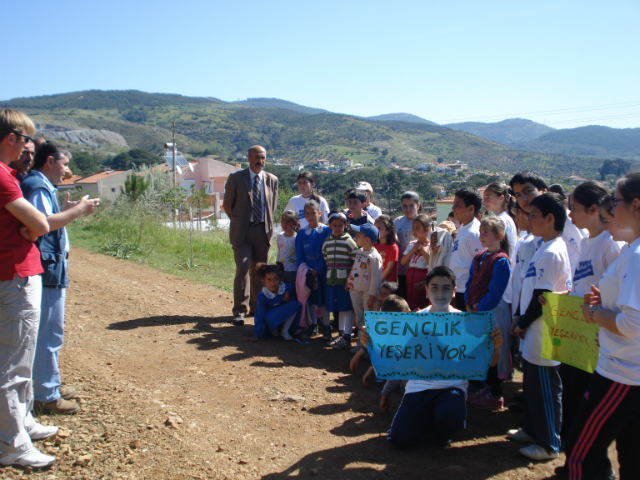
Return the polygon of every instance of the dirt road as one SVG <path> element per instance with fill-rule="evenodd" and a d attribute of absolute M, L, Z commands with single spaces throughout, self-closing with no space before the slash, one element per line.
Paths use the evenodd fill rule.
<path fill-rule="evenodd" d="M 469 409 L 466 430 L 455 437 L 453 446 L 443 450 L 427 441 L 411 451 L 399 451 L 386 443 L 385 434 L 400 399 L 399 394 L 391 398 L 391 414 L 382 416 L 378 410 L 381 383 L 365 389 L 359 381 L 367 366 L 362 364 L 358 376 L 348 373 L 349 353 L 331 350 L 318 336 L 309 345 L 273 340 L 247 343 L 242 340 L 252 335 L 252 325 L 230 326 L 231 295 L 127 262 L 73 248 L 70 258 L 72 283 L 68 292 L 65 346 L 61 356 L 63 381 L 79 389 L 82 412 L 74 416 L 41 417 L 42 422 L 63 426 L 60 438 L 38 445 L 59 459 L 51 470 L 30 474 L 28 478 L 239 479 L 298 477 L 332 478 L 541 479 L 552 475 L 554 467 L 563 463 L 564 455 L 554 462 L 532 463 L 518 454 L 519 445 L 505 439 L 506 430 L 518 427 L 519 416 L 508 411 L 494 412 Z M 27 478 L 23 469 L 0 469 L 1 478 Z M 513 383 L 507 389 L 511 392 L 520 385 Z"/>

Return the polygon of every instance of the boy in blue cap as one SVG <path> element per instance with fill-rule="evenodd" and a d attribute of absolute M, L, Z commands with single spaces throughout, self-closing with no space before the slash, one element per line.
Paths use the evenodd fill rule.
<path fill-rule="evenodd" d="M 355 319 L 358 330 L 364 327 L 364 312 L 373 310 L 376 299 L 379 293 L 382 279 L 382 268 L 383 262 L 379 253 L 373 246 L 379 238 L 379 231 L 374 225 L 365 224 L 363 225 L 352 225 L 351 229 L 356 232 L 355 241 L 359 248 L 345 288 L 350 292 L 351 299 L 355 314 Z M 359 339 L 353 353 L 362 347 Z"/>

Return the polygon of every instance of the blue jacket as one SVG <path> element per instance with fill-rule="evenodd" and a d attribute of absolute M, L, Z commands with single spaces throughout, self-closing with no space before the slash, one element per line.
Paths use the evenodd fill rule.
<path fill-rule="evenodd" d="M 48 288 L 68 288 L 69 284 L 68 279 L 68 267 L 67 256 L 65 252 L 64 236 L 64 227 L 60 229 L 50 232 L 38 238 L 35 242 L 41 253 L 41 262 L 44 270 L 43 277 L 43 287 Z M 54 191 L 50 183 L 45 181 L 41 176 L 31 172 L 21 183 L 21 187 L 24 197 L 28 199 L 31 193 L 37 189 L 43 189 L 49 196 L 52 208 L 54 214 L 60 213 L 60 208 Z"/>

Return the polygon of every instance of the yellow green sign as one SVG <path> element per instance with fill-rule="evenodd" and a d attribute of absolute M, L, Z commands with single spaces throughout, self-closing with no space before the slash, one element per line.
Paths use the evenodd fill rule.
<path fill-rule="evenodd" d="M 596 323 L 589 324 L 585 319 L 580 306 L 583 302 L 583 298 L 574 296 L 548 293 L 544 293 L 546 302 L 543 308 L 543 339 L 541 357 L 571 365 L 591 373 L 595 370 L 599 355 L 598 333 L 599 327 Z"/>

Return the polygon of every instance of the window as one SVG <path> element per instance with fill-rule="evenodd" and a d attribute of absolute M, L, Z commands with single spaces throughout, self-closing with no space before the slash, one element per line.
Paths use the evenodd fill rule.
<path fill-rule="evenodd" d="M 116 192 L 116 189 L 115 188 L 111 188 L 111 192 L 114 193 Z"/>

